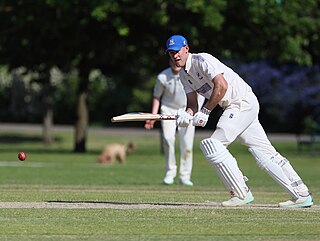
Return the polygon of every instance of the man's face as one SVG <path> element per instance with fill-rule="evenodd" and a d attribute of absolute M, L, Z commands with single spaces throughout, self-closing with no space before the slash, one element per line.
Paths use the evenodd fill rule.
<path fill-rule="evenodd" d="M 183 47 L 178 51 L 172 50 L 167 51 L 169 52 L 169 55 L 175 65 L 179 67 L 184 67 L 186 63 L 188 55 L 189 49 L 188 45 L 187 45 Z"/>
<path fill-rule="evenodd" d="M 177 66 L 176 63 L 174 63 L 170 58 L 169 64 L 172 69 L 174 73 L 179 73 L 179 72 L 181 69 L 181 67 Z"/>

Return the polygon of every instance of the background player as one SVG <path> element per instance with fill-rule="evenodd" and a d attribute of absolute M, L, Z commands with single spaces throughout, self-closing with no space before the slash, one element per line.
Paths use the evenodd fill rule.
<path fill-rule="evenodd" d="M 175 141 L 177 129 L 179 134 L 180 154 L 180 165 L 179 172 L 180 184 L 188 186 L 193 186 L 193 182 L 191 180 L 191 175 L 193 163 L 193 146 L 195 131 L 195 127 L 190 123 L 185 128 L 177 127 L 176 120 L 164 120 L 166 121 L 161 121 L 162 131 L 163 150 L 164 150 L 166 165 L 166 172 L 163 181 L 164 184 L 170 185 L 174 183 L 174 179 L 177 174 L 177 167 L 175 153 Z M 153 92 L 152 111 L 153 114 L 157 114 L 160 108 L 161 114 L 171 114 L 175 115 L 180 110 L 185 110 L 186 106 L 186 96 L 182 85 L 179 76 L 180 67 L 177 67 L 170 59 L 169 63 L 170 67 L 162 71 L 157 77 Z M 145 129 L 150 129 L 154 127 L 155 120 L 148 120 L 145 124 Z M 205 97 L 199 96 L 197 105 L 202 106 Z"/>

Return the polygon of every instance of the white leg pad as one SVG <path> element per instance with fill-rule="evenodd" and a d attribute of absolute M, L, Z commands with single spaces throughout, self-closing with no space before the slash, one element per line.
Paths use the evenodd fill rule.
<path fill-rule="evenodd" d="M 227 189 L 231 192 L 236 196 L 242 199 L 246 197 L 248 190 L 249 190 L 245 183 L 242 173 L 239 168 L 235 159 L 221 142 L 215 139 L 211 138 L 207 138 L 200 142 L 200 147 L 204 155 L 209 162 L 215 169 L 220 178 L 223 182 Z"/>
<path fill-rule="evenodd" d="M 267 173 L 285 190 L 295 199 L 299 198 L 299 194 L 295 191 L 294 187 L 298 184 L 295 182 L 291 182 L 287 176 L 285 174 L 281 167 L 281 163 L 274 162 L 273 160 L 269 158 L 260 151 L 256 150 L 258 149 L 249 148 L 249 150 L 252 154 L 256 160 L 258 166 Z"/>

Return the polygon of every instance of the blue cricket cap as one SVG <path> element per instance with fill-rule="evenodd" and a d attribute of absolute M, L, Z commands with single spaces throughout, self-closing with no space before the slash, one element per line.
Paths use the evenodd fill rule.
<path fill-rule="evenodd" d="M 187 45 L 188 45 L 188 43 L 184 36 L 178 35 L 173 35 L 167 40 L 166 45 L 166 52 L 170 50 L 178 51 L 183 47 Z"/>

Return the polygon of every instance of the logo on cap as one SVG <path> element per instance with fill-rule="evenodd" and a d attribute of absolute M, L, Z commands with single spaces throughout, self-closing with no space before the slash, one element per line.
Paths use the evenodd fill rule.
<path fill-rule="evenodd" d="M 186 39 L 183 36 L 179 35 L 173 35 L 167 40 L 166 45 L 167 48 L 166 51 L 171 50 L 179 51 L 182 47 L 188 45 L 188 43 Z"/>

